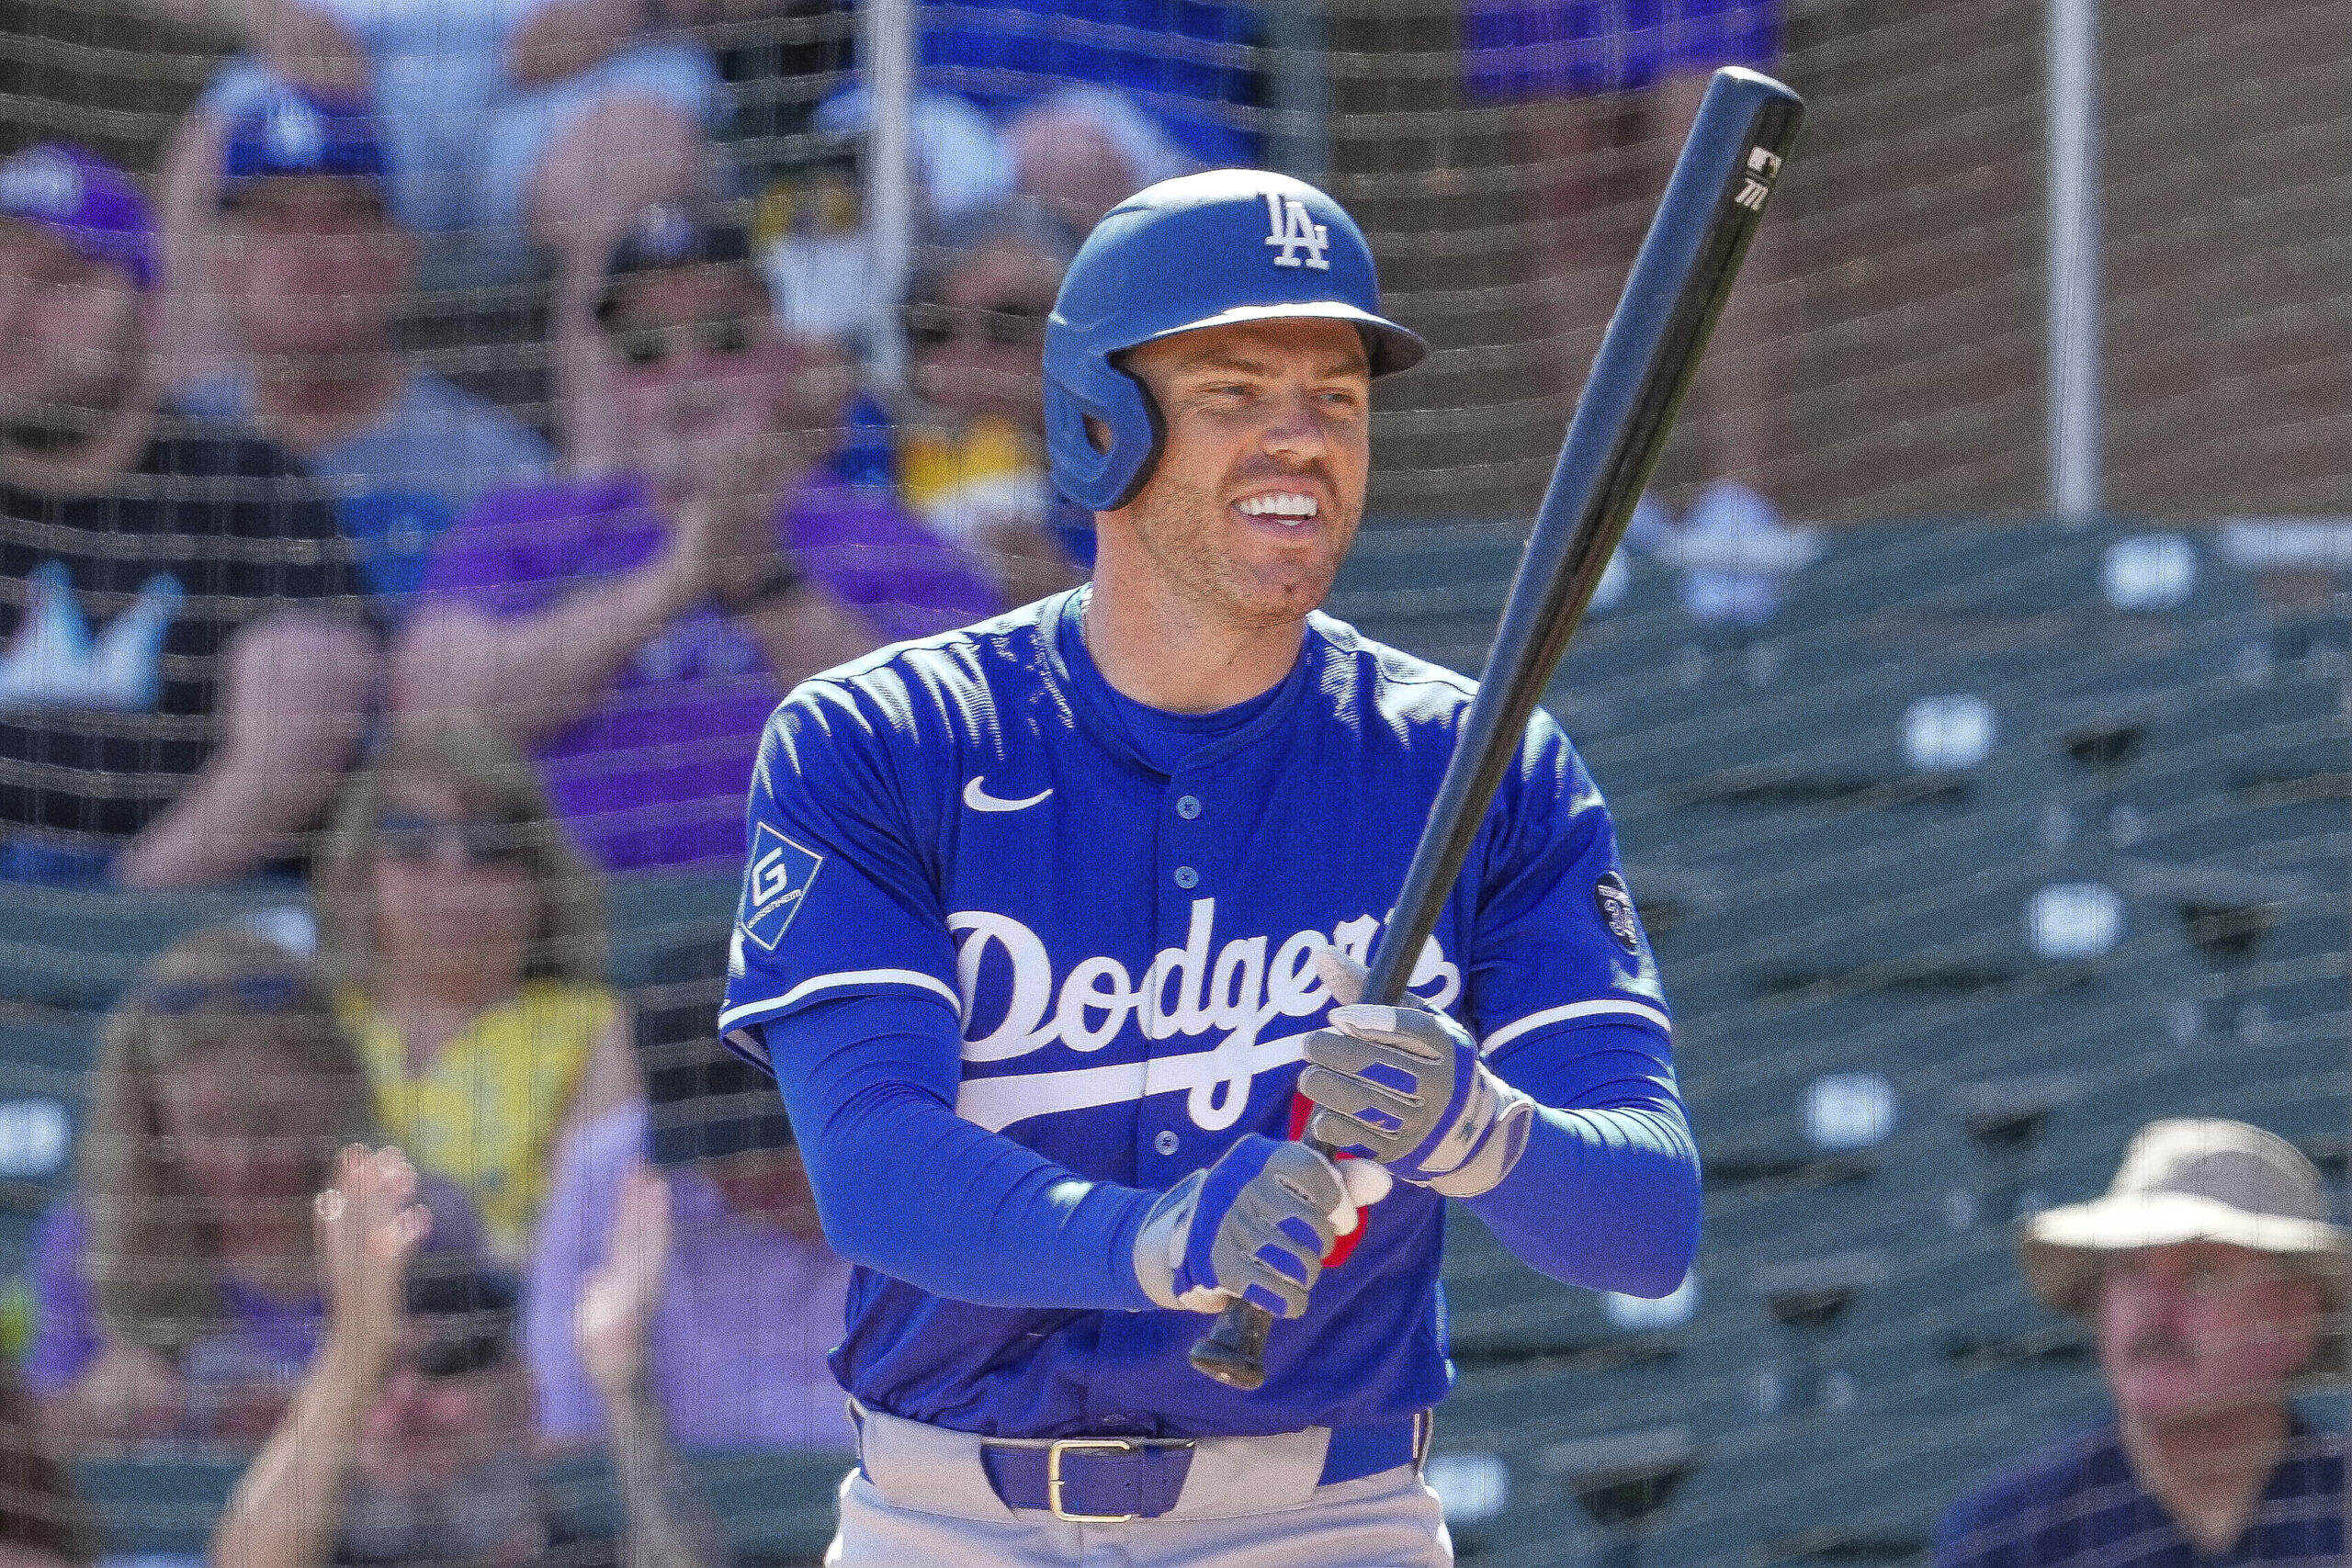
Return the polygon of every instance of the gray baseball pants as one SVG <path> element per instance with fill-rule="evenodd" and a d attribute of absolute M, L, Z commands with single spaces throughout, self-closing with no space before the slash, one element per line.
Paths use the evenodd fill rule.
<path fill-rule="evenodd" d="M 862 1467 L 850 1472 L 840 1491 L 840 1528 L 824 1561 L 828 1568 L 1450 1568 L 1454 1560 L 1437 1499 L 1411 1465 L 1335 1484 L 1317 1485 L 1323 1444 L 1309 1434 L 1204 1443 L 1197 1452 L 1176 1508 L 1159 1518 L 1105 1524 L 1066 1523 L 1046 1511 L 1009 1508 L 986 1481 L 977 1438 L 867 1413 L 861 1438 Z"/>

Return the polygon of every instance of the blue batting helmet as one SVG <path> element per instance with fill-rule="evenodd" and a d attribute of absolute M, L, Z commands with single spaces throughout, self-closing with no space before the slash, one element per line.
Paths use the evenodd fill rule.
<path fill-rule="evenodd" d="M 1044 405 L 1052 479 L 1063 495 L 1093 511 L 1125 506 L 1149 477 L 1164 439 L 1161 416 L 1140 382 L 1113 364 L 1114 355 L 1148 342 L 1209 327 L 1283 319 L 1324 319 L 1352 322 L 1363 335 L 1374 377 L 1409 368 L 1428 353 L 1422 338 L 1381 315 L 1373 254 L 1358 226 L 1327 193 L 1295 178 L 1261 171 L 1227 169 L 1182 176 L 1153 185 L 1118 205 L 1097 224 L 1067 271 L 1046 332 Z M 1110 433 L 1108 449 L 1098 449 L 1085 426 L 1090 414 Z"/>

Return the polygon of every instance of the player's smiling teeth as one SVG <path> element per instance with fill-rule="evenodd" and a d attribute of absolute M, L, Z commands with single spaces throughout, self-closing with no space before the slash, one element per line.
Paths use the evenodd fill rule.
<path fill-rule="evenodd" d="M 1318 515 L 1318 502 L 1311 495 L 1291 492 L 1282 492 L 1248 497 L 1236 503 L 1237 509 L 1247 515 L 1273 517 L 1288 527 Z"/>

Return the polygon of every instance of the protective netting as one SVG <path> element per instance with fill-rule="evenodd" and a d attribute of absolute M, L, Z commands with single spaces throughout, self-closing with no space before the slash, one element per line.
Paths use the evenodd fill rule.
<path fill-rule="evenodd" d="M 1951 524 L 1838 531 L 1781 554 L 1776 612 L 1754 627 L 1696 618 L 1680 599 L 1716 560 L 1640 558 L 1572 651 L 1554 699 L 1612 802 L 1634 885 L 1678 1001 L 1677 1057 L 1708 1165 L 1707 1233 L 1687 1299 L 1669 1306 L 1550 1290 L 1464 1224 L 1449 1267 L 1457 1357 L 1465 1372 L 1440 1446 L 1491 1444 L 1509 1470 L 1512 1506 L 1469 1531 L 1505 1561 L 1544 1561 L 1545 1519 L 1582 1485 L 1628 1518 L 1657 1506 L 1655 1561 L 1912 1561 L 1944 1503 L 2103 1407 L 2083 1331 L 2029 1298 L 2009 1241 L 2013 1218 L 2102 1190 L 2130 1134 L 2158 1116 L 2226 1116 L 2278 1131 L 2340 1169 L 2344 983 L 2342 634 L 2329 614 L 2266 610 L 2258 589 L 2266 535 L 2041 530 Z M 1364 586 L 1358 613 L 1391 607 L 1402 637 L 1476 648 L 1480 615 L 1432 590 Z M 1430 551 L 1464 562 L 1477 547 L 1461 534 L 1358 560 L 1426 574 Z"/>
<path fill-rule="evenodd" d="M 1432 1475 L 1467 1561 L 1706 1563 L 1922 1562 L 1943 1507 L 2058 1434 L 2100 1418 L 2104 1391 L 2084 1325 L 2036 1304 L 2018 1270 L 2012 1222 L 2105 1187 L 2132 1131 L 2156 1117 L 2224 1117 L 2297 1142 L 2335 1186 L 2345 1175 L 2348 795 L 2346 452 L 2352 449 L 2352 56 L 2336 7 L 2136 0 L 2103 15 L 2105 517 L 2063 524 L 2041 513 L 2044 444 L 2044 6 L 2024 2 L 1686 4 L 1684 34 L 1617 25 L 1643 6 L 1333 0 L 1318 6 L 918 6 L 913 203 L 920 227 L 903 317 L 876 290 L 860 16 L 827 6 L 583 3 L 518 109 L 514 79 L 435 120 L 432 94 L 514 43 L 534 8 L 438 0 L 445 60 L 372 79 L 393 175 L 439 158 L 440 195 L 393 189 L 388 216 L 413 240 L 386 344 L 504 422 L 412 426 L 390 468 L 318 457 L 349 432 L 262 409 L 263 433 L 317 451 L 141 443 L 136 484 L 43 490 L 28 460 L 86 432 L 12 402 L 0 473 L 0 1259 L 13 1280 L 5 1318 L 32 1392 L 58 1410 L 90 1364 L 115 1296 L 61 1303 L 84 1226 L 123 1161 L 95 1157 L 102 1021 L 189 931 L 314 942 L 379 1124 L 467 1190 L 489 1250 L 528 1279 L 540 1221 L 563 1186 L 554 1132 L 579 1130 L 533 1076 L 587 1083 L 608 1006 L 635 1018 L 652 1107 L 649 1147 L 756 1150 L 775 1137 L 761 1098 L 716 1056 L 742 761 L 729 724 L 774 697 L 775 671 L 742 636 L 652 624 L 602 667 L 623 692 L 591 739 L 435 743 L 443 793 L 379 798 L 344 826 L 528 863 L 607 908 L 536 942 L 530 1008 L 470 1048 L 522 1064 L 517 1084 L 427 1086 L 390 1000 L 368 1001 L 364 903 L 381 889 L 336 879 L 341 772 L 383 751 L 407 717 L 505 716 L 521 686 L 476 666 L 462 637 L 402 663 L 403 640 L 435 594 L 514 615 L 645 569 L 663 535 L 646 524 L 617 556 L 566 555 L 581 520 L 639 519 L 627 475 L 694 459 L 662 449 L 614 378 L 738 352 L 705 309 L 684 324 L 618 329 L 598 311 L 614 241 L 659 240 L 601 198 L 614 190 L 683 209 L 716 192 L 811 364 L 888 367 L 879 333 L 910 333 L 913 393 L 828 403 L 793 483 L 814 474 L 897 518 L 851 512 L 797 538 L 807 569 L 870 616 L 876 635 L 913 635 L 1074 577 L 1082 549 L 1037 482 L 1035 434 L 989 401 L 1005 361 L 1032 351 L 1045 225 L 1079 226 L 1125 179 L 1261 162 L 1322 183 L 1363 221 L 1393 314 L 1435 345 L 1417 373 L 1382 387 L 1370 520 L 1331 607 L 1374 636 L 1474 672 L 1586 365 L 1693 102 L 1698 71 L 1722 60 L 1761 66 L 1807 97 L 1809 123 L 1635 532 L 1549 694 L 1611 805 L 1677 1016 L 1676 1056 L 1707 1168 L 1706 1233 L 1690 1280 L 1664 1304 L 1544 1281 L 1458 1215 L 1447 1263 L 1459 1387 L 1439 1416 Z M 0 155 L 70 140 L 127 169 L 158 208 L 153 338 L 141 341 L 200 405 L 169 416 L 254 419 L 236 312 L 254 304 L 222 212 L 240 114 L 260 115 L 252 156 L 344 177 L 337 121 L 292 152 L 265 97 L 233 96 L 237 51 L 277 43 L 296 3 L 219 11 L 0 0 Z M 103 1521 L 107 1551 L 199 1552 L 254 1443 L 269 1429 L 267 1396 L 233 1419 L 67 1410 L 55 1438 Z M 727 1404 L 716 1382 L 673 1384 L 677 1434 L 745 1561 L 813 1561 L 846 1440 L 829 1416 L 754 1411 L 697 1430 L 680 1410 Z M 273 795 L 265 772 L 243 850 L 193 830 L 138 845 L 206 758 L 251 761 L 223 702 L 237 628 L 323 604 L 351 636 L 273 622 L 282 721 L 264 707 L 259 754 L 311 780 Z M 649 96 L 692 156 L 648 129 L 592 140 L 566 182 L 562 129 Z M 552 1461 L 554 1495 L 589 1527 L 618 1516 L 602 1461 Z M 11 1459 L 0 1514 L 74 1518 L 48 1470 Z M 300 1375 L 310 1341 L 213 1371 L 276 1390 Z M 456 1123 L 529 1116 L 548 1134 L 533 1149 Z M 527 506 L 483 498 L 557 471 L 580 486 Z M 752 570 L 725 602 L 750 616 L 777 582 Z M 552 815 L 598 863 L 560 863 Z"/>

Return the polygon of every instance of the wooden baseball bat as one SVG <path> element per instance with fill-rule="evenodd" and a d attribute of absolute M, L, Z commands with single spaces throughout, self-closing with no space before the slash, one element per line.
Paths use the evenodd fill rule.
<path fill-rule="evenodd" d="M 1752 70 L 1729 66 L 1714 73 L 1591 366 L 1510 593 L 1484 672 L 1395 908 L 1374 950 L 1364 1001 L 1397 1006 L 1504 772 L 1653 471 L 1804 117 L 1804 102 L 1785 85 Z M 1257 1304 L 1235 1298 L 1189 1353 L 1193 1368 L 1237 1389 L 1255 1389 L 1264 1382 L 1264 1348 L 1273 1316 Z"/>

